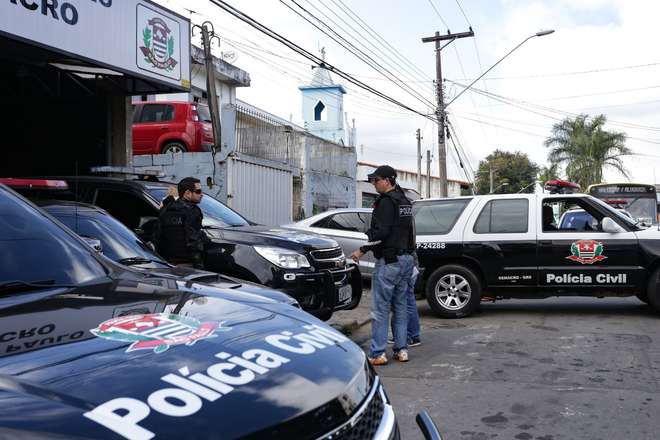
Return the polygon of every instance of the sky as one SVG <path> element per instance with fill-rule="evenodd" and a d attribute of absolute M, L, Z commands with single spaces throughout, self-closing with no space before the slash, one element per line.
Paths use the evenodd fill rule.
<path fill-rule="evenodd" d="M 608 119 L 606 129 L 627 133 L 627 145 L 636 154 L 624 160 L 634 182 L 658 183 L 660 167 L 660 59 L 655 42 L 660 41 L 660 27 L 655 25 L 660 12 L 660 2 L 649 0 L 294 0 L 226 0 L 231 5 L 314 54 L 325 48 L 327 62 L 425 115 L 434 113 L 435 52 L 432 43 L 421 43 L 421 38 L 438 32 L 463 32 L 473 28 L 476 37 L 456 40 L 441 51 L 446 102 L 526 38 L 543 29 L 555 29 L 554 34 L 529 39 L 446 109 L 458 147 L 448 144 L 448 177 L 463 180 L 494 149 L 525 152 L 538 166 L 546 165 L 548 149 L 543 145 L 553 125 L 568 116 L 583 113 L 590 115 L 604 114 Z M 302 125 L 302 99 L 298 86 L 312 79 L 312 63 L 204 0 L 157 0 L 161 4 L 190 17 L 193 23 L 210 20 L 222 41 L 214 50 L 215 55 L 233 57 L 231 62 L 251 74 L 251 87 L 238 89 L 237 98 Z M 349 118 L 356 120 L 358 160 L 412 170 L 417 169 L 415 129 L 422 129 L 422 151 L 431 150 L 433 174 L 437 174 L 437 125 L 429 119 L 400 108 L 334 76 L 335 80 L 348 88 L 344 106 Z M 349 51 L 298 16 L 291 8 L 305 15 L 298 5 L 315 15 L 354 46 Z M 358 49 L 390 72 L 393 82 L 355 55 Z M 613 170 L 606 170 L 605 179 L 611 182 L 628 180 Z M 463 159 L 464 169 L 458 164 L 456 148 Z"/>

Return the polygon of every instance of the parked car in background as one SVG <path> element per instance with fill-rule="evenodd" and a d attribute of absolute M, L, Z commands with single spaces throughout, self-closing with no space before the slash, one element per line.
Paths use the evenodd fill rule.
<path fill-rule="evenodd" d="M 213 144 L 213 133 L 210 112 L 207 106 L 192 102 L 166 101 L 158 101 L 156 102 L 140 102 L 135 104 L 132 129 L 133 151 L 134 155 L 191 152 L 201 152 L 210 151 Z"/>
<path fill-rule="evenodd" d="M 561 215 L 558 225 L 559 229 L 563 230 L 592 231 L 597 227 L 598 222 L 588 213 L 583 209 L 578 208 L 576 209 L 569 209 Z M 632 219 L 632 217 L 629 212 L 624 209 L 614 208 L 614 209 Z"/>
<path fill-rule="evenodd" d="M 187 267 L 174 266 L 166 262 L 154 251 L 150 245 L 144 242 L 129 229 L 102 209 L 94 206 L 78 202 L 49 200 L 37 200 L 37 205 L 43 209 L 95 247 L 98 252 L 118 263 L 144 272 L 154 276 L 192 282 L 204 283 L 218 288 L 231 289 L 249 296 L 258 295 L 280 302 L 289 304 L 295 307 L 300 307 L 295 299 L 285 293 L 231 277 Z"/>
<path fill-rule="evenodd" d="M 199 206 L 204 216 L 203 229 L 209 240 L 204 256 L 206 270 L 253 282 L 279 290 L 295 298 L 303 309 L 324 320 L 330 319 L 334 311 L 352 309 L 358 306 L 362 293 L 362 281 L 358 267 L 347 261 L 336 241 L 316 234 L 258 225 L 250 222 L 227 206 L 210 196 L 205 194 Z M 165 198 L 167 191 L 173 184 L 140 180 L 131 175 L 122 177 L 91 176 L 63 177 L 52 179 L 16 179 L 21 183 L 17 185 L 14 179 L 0 179 L 0 183 L 5 183 L 25 195 L 36 192 L 51 199 L 77 200 L 101 207 L 147 242 L 151 240 L 161 201 Z"/>
<path fill-rule="evenodd" d="M 293 229 L 320 234 L 333 239 L 337 242 L 342 249 L 345 255 L 349 255 L 368 241 L 366 233 L 370 226 L 373 208 L 346 208 L 327 211 L 294 223 L 283 225 L 283 227 Z M 374 269 L 375 261 L 372 253 L 368 253 L 359 261 L 360 271 L 364 277 L 370 278 Z"/>

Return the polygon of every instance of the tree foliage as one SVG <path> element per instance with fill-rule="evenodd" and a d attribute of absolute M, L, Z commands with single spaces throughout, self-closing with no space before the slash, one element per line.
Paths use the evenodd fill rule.
<path fill-rule="evenodd" d="M 563 166 L 568 180 L 580 184 L 583 189 L 591 184 L 603 182 L 603 169 L 613 168 L 627 178 L 629 174 L 622 161 L 622 157 L 633 153 L 625 144 L 626 140 L 626 133 L 603 130 L 607 118 L 603 114 L 592 118 L 585 114 L 572 118 L 567 118 L 553 126 L 551 135 L 544 143 L 550 150 L 547 157 L 549 161 Z"/>
<path fill-rule="evenodd" d="M 537 165 L 530 160 L 527 154 L 519 152 L 511 152 L 500 150 L 496 150 L 480 162 L 475 183 L 476 189 L 478 194 L 488 194 L 490 191 L 490 170 L 493 170 L 494 176 L 493 193 L 497 194 L 510 193 L 515 193 L 528 186 L 530 186 L 522 192 L 533 192 L 535 186 L 531 185 L 535 180 L 538 170 Z"/>

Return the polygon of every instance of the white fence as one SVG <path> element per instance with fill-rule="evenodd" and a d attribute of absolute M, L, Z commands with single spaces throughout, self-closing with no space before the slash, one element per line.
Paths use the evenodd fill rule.
<path fill-rule="evenodd" d="M 292 222 L 293 202 L 293 169 L 287 165 L 244 155 L 233 155 L 228 158 L 227 195 L 227 204 L 253 222 L 268 225 L 279 225 Z"/>

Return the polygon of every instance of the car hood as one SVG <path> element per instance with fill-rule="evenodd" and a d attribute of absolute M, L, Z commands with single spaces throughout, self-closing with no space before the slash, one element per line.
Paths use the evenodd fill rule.
<path fill-rule="evenodd" d="M 267 298 L 267 302 L 274 301 L 300 307 L 295 299 L 283 292 L 246 281 L 211 272 L 183 266 L 160 267 L 156 269 L 150 268 L 142 268 L 138 266 L 137 268 L 153 276 L 169 278 L 180 280 L 189 283 L 202 283 L 216 288 L 225 289 L 231 289 L 239 295 L 239 300 L 246 302 L 262 302 Z"/>
<path fill-rule="evenodd" d="M 209 288 L 194 284 L 186 289 L 197 293 L 166 289 L 158 282 L 128 281 L 72 291 L 31 303 L 26 303 L 0 310 L 0 437 L 61 438 L 192 438 L 232 438 L 253 434 L 271 436 L 274 426 L 292 423 L 316 408 L 314 419 L 304 426 L 325 430 L 341 423 L 357 406 L 367 393 L 373 379 L 362 351 L 345 337 L 309 315 L 286 305 L 255 306 L 238 301 L 232 292 L 208 294 Z M 324 424 L 317 424 L 318 417 L 324 417 Z"/>
<path fill-rule="evenodd" d="M 338 246 L 336 241 L 314 233 L 300 231 L 278 227 L 272 227 L 253 225 L 249 226 L 227 228 L 221 230 L 221 237 L 227 240 L 244 243 L 252 245 L 275 246 L 295 250 L 308 250 L 333 248 Z M 210 233 L 212 239 L 219 230 L 211 230 Z"/>

